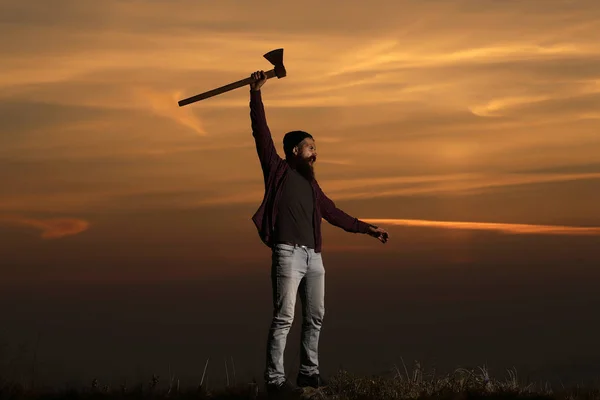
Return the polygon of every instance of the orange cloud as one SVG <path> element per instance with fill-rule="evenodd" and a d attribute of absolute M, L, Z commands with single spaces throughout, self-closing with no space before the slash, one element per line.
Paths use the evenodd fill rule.
<path fill-rule="evenodd" d="M 527 59 L 533 57 L 550 57 L 576 55 L 590 55 L 597 54 L 597 49 L 592 46 L 570 46 L 565 44 L 547 47 L 520 41 L 506 45 L 496 45 L 473 48 L 445 49 L 446 51 L 433 52 L 414 49 L 407 50 L 403 48 L 400 40 L 385 39 L 379 43 L 369 43 L 364 50 L 354 51 L 341 58 L 338 68 L 328 75 L 333 76 L 345 73 L 360 71 L 387 70 L 396 64 L 405 68 L 412 67 L 420 68 L 454 64 L 459 63 L 472 63 Z"/>
<path fill-rule="evenodd" d="M 330 193 L 338 199 L 358 199 L 382 197 L 405 196 L 421 194 L 444 193 L 455 193 L 518 185 L 522 185 L 595 179 L 600 179 L 600 173 L 571 173 L 537 174 L 533 173 L 521 174 L 509 174 L 464 174 L 394 177 L 339 180 L 327 182 L 322 185 L 326 193 Z M 409 185 L 417 183 L 421 184 L 417 188 Z M 356 188 L 365 188 L 361 191 L 357 191 Z"/>
<path fill-rule="evenodd" d="M 181 125 L 191 129 L 200 136 L 205 136 L 206 132 L 199 118 L 194 115 L 191 108 L 180 108 L 176 102 L 184 97 L 181 92 L 165 93 L 146 87 L 138 87 L 134 89 L 135 96 L 142 102 L 149 105 L 153 112 L 160 116 L 170 119 Z"/>
<path fill-rule="evenodd" d="M 90 225 L 88 221 L 80 219 L 70 218 L 58 218 L 38 219 L 12 215 L 6 215 L 4 216 L 0 216 L 0 222 L 8 223 L 36 228 L 42 231 L 41 237 L 44 239 L 54 239 L 72 235 L 78 234 L 88 229 Z"/>
<path fill-rule="evenodd" d="M 442 221 L 421 220 L 399 219 L 362 219 L 363 221 L 373 224 L 421 227 L 428 227 L 449 229 L 474 230 L 481 230 L 496 231 L 509 234 L 535 234 L 558 235 L 600 235 L 600 227 L 582 227 L 551 225 L 520 224 L 502 223 L 470 222 Z"/>

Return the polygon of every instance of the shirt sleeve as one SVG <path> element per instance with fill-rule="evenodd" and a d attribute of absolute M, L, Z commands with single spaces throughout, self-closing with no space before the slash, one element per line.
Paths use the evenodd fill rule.
<path fill-rule="evenodd" d="M 340 209 L 336 207 L 335 203 L 325 195 L 318 185 L 316 185 L 318 192 L 318 196 L 317 196 L 322 216 L 327 222 L 348 232 L 355 233 L 367 233 L 371 225 L 367 223 L 349 215 Z"/>
<path fill-rule="evenodd" d="M 272 137 L 271 133 L 266 120 L 266 116 L 260 90 L 256 91 L 250 90 L 250 113 L 253 138 L 255 138 L 257 152 L 266 181 L 268 176 L 282 159 L 277 153 Z"/>

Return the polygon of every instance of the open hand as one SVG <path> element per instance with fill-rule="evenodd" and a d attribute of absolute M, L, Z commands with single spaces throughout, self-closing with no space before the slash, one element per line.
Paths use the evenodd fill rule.
<path fill-rule="evenodd" d="M 369 228 L 368 234 L 371 236 L 376 238 L 385 244 L 388 240 L 389 236 L 388 232 L 382 228 L 371 225 Z"/>
<path fill-rule="evenodd" d="M 254 82 L 250 84 L 251 88 L 251 90 L 256 91 L 260 90 L 260 89 L 267 79 L 266 74 L 261 70 L 262 71 L 257 71 L 251 74 L 251 77 L 255 80 Z"/>

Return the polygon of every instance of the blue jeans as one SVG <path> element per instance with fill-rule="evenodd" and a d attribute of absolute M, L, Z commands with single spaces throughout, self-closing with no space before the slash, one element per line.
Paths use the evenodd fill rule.
<path fill-rule="evenodd" d="M 299 373 L 306 375 L 319 374 L 318 349 L 318 341 L 324 315 L 324 295 L 325 273 L 321 255 L 312 249 L 296 245 L 278 244 L 272 247 L 272 262 L 271 275 L 273 295 L 273 317 L 267 341 L 267 358 L 266 369 L 264 377 L 267 384 L 279 384 L 286 380 L 283 359 L 287 336 L 292 325 L 298 291 L 302 302 L 302 313 L 303 319 L 301 335 L 300 364 Z"/>

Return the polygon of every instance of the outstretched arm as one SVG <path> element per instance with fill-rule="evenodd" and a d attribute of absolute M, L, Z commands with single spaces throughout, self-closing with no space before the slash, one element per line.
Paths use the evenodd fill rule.
<path fill-rule="evenodd" d="M 325 195 L 319 186 L 317 184 L 319 204 L 322 216 L 327 222 L 348 232 L 355 233 L 368 233 L 370 225 L 356 218 L 349 215 L 340 209 L 336 207 L 335 203 Z"/>
<path fill-rule="evenodd" d="M 256 83 L 251 84 L 250 95 L 250 113 L 253 136 L 255 139 L 257 152 L 263 171 L 264 177 L 266 182 L 270 173 L 276 166 L 281 159 L 276 150 L 269 127 L 268 126 L 260 89 L 266 80 L 266 77 L 263 71 L 259 71 L 252 74 L 253 78 L 257 79 Z"/>
<path fill-rule="evenodd" d="M 327 222 L 348 232 L 368 234 L 378 239 L 383 243 L 387 242 L 389 235 L 384 229 L 367 223 L 349 215 L 340 209 L 336 207 L 335 203 L 324 194 L 320 187 L 316 184 L 318 192 L 319 206 L 323 217 Z"/>

